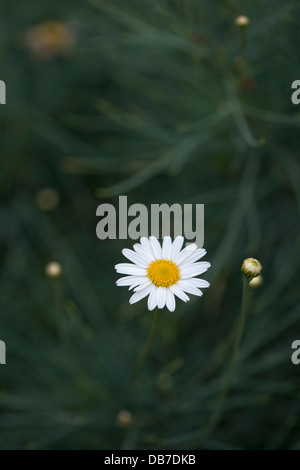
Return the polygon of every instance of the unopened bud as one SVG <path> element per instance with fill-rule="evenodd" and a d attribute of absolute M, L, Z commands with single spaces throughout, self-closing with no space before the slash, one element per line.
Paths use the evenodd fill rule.
<path fill-rule="evenodd" d="M 248 258 L 243 261 L 243 262 L 241 270 L 244 275 L 251 279 L 255 278 L 260 275 L 261 271 L 262 271 L 262 267 L 261 263 L 257 260 L 253 258 Z"/>
<path fill-rule="evenodd" d="M 121 427 L 128 427 L 132 424 L 133 418 L 132 414 L 130 411 L 126 410 L 122 410 L 118 413 L 117 418 L 117 424 Z"/>
<path fill-rule="evenodd" d="M 250 22 L 249 18 L 247 16 L 241 15 L 237 17 L 236 17 L 235 21 L 235 25 L 241 28 L 244 28 L 248 26 Z"/>
<path fill-rule="evenodd" d="M 45 22 L 32 27 L 25 32 L 22 41 L 24 45 L 35 58 L 42 60 L 49 60 L 56 56 L 66 53 L 73 45 L 76 41 L 76 35 L 74 29 L 70 24 L 55 20 Z"/>
<path fill-rule="evenodd" d="M 52 279 L 55 279 L 60 277 L 62 273 L 62 267 L 59 263 L 55 262 L 51 262 L 46 265 L 45 270 L 46 276 Z"/>
<path fill-rule="evenodd" d="M 251 289 L 255 289 L 261 287 L 264 281 L 262 276 L 260 275 L 254 278 L 250 281 L 249 286 Z"/>
<path fill-rule="evenodd" d="M 56 190 L 55 190 L 51 188 L 43 188 L 37 193 L 36 198 L 36 202 L 38 206 L 41 210 L 48 211 L 55 209 L 59 202 L 59 196 Z"/>

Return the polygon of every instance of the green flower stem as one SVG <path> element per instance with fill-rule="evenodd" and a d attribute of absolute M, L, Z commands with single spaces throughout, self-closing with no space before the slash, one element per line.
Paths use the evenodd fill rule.
<path fill-rule="evenodd" d="M 51 279 L 53 292 L 54 305 L 56 324 L 57 329 L 60 341 L 63 345 L 64 339 L 64 331 L 62 323 L 63 322 L 62 311 L 63 292 L 62 288 L 61 279 L 53 279 L 52 281 Z"/>
<path fill-rule="evenodd" d="M 233 369 L 236 362 L 238 356 L 239 348 L 243 334 L 245 323 L 248 304 L 249 294 L 249 279 L 244 275 L 243 282 L 243 291 L 241 311 L 240 316 L 238 322 L 236 335 L 233 350 L 227 371 L 225 377 L 224 384 L 220 394 L 218 402 L 214 413 L 209 426 L 210 430 L 212 430 L 220 420 L 222 413 L 224 404 L 226 400 L 230 387 Z"/>
<path fill-rule="evenodd" d="M 157 328 L 159 317 L 159 312 L 160 312 L 158 308 L 156 308 L 154 317 L 152 325 L 147 342 L 139 358 L 134 367 L 133 372 L 133 379 L 137 379 L 136 378 L 147 358 L 151 349 L 152 344 L 157 330 Z"/>
<path fill-rule="evenodd" d="M 241 53 L 244 54 L 245 52 L 247 41 L 247 28 L 243 27 L 245 28 L 240 28 L 240 41 Z"/>

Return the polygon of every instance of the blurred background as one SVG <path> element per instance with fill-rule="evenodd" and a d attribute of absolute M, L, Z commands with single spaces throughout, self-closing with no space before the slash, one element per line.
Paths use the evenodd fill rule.
<path fill-rule="evenodd" d="M 300 338 L 299 281 L 300 247 L 299 222 L 300 200 L 300 174 L 299 145 L 300 109 L 291 103 L 291 83 L 300 78 L 298 63 L 300 32 L 299 1 L 251 0 L 242 2 L 210 0 L 90 0 L 39 2 L 1 2 L 0 29 L 1 77 L 7 85 L 7 105 L 0 107 L 1 196 L 0 217 L 0 338 L 7 346 L 7 366 L 0 366 L 0 449 L 300 449 L 300 368 L 291 363 L 291 343 Z M 212 283 L 202 298 L 194 298 L 187 304 L 178 301 L 176 312 L 162 311 L 156 341 L 135 390 L 130 382 L 132 367 L 147 338 L 154 313 L 147 312 L 145 300 L 129 307 L 127 288 L 117 288 L 114 264 L 125 261 L 120 250 L 132 246 L 133 241 L 96 239 L 96 206 L 105 202 L 117 205 L 119 195 L 128 195 L 128 204 L 177 203 L 205 204 L 205 244 L 212 267 L 205 277 Z M 218 425 L 209 433 L 206 427 L 215 409 L 230 354 L 242 293 L 241 262 L 249 256 L 258 258 L 263 265 L 264 284 L 250 292 L 252 298 L 239 357 L 233 374 L 231 389 Z M 238 15 L 247 15 L 250 24 L 236 22 Z M 60 264 L 49 270 L 44 269 L 52 260 Z"/>

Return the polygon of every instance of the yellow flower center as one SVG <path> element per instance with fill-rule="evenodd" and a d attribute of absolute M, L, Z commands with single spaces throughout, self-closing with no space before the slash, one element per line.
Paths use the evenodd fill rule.
<path fill-rule="evenodd" d="M 147 275 L 154 285 L 158 287 L 170 287 L 171 285 L 176 284 L 180 277 L 180 271 L 176 264 L 172 261 L 164 259 L 159 259 L 151 262 L 147 269 Z"/>

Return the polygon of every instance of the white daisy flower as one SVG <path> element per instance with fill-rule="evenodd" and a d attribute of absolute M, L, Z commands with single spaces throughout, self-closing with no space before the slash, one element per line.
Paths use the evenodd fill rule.
<path fill-rule="evenodd" d="M 118 286 L 129 286 L 130 291 L 132 288 L 134 292 L 129 301 L 131 305 L 148 296 L 148 309 L 153 310 L 156 306 L 160 309 L 167 307 L 170 311 L 174 311 L 176 305 L 175 296 L 186 302 L 190 300 L 187 294 L 192 294 L 198 296 L 202 296 L 203 294 L 200 288 L 206 288 L 211 285 L 205 280 L 194 277 L 202 274 L 208 270 L 211 265 L 209 262 L 198 262 L 206 253 L 206 249 L 198 249 L 196 244 L 190 245 L 183 249 L 181 248 L 185 239 L 181 236 L 176 237 L 173 243 L 170 236 L 164 237 L 162 247 L 156 237 L 152 236 L 150 238 L 142 237 L 139 243 L 134 245 L 134 250 L 127 249 L 121 250 L 124 256 L 133 263 L 122 263 L 115 266 L 117 273 L 128 275 L 121 278 L 116 281 Z"/>

